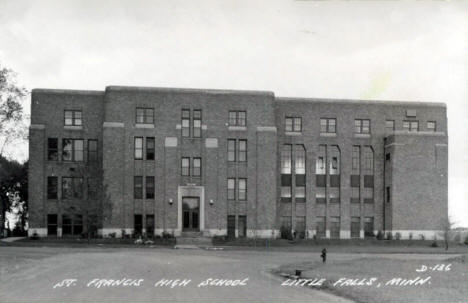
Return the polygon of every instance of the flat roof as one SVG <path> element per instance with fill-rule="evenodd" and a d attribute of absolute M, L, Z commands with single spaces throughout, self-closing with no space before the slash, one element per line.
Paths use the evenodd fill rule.
<path fill-rule="evenodd" d="M 446 104 L 441 102 L 433 102 L 411 101 L 400 101 L 378 100 L 366 100 L 352 99 L 348 99 L 316 98 L 304 98 L 282 97 L 275 97 L 276 101 L 288 103 L 291 102 L 316 103 L 337 104 L 345 105 L 346 104 L 371 105 L 384 105 L 395 106 L 432 107 L 442 107 L 446 108 Z"/>

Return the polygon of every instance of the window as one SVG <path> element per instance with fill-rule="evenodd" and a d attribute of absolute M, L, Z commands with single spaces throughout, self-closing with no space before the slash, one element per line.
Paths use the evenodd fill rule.
<path fill-rule="evenodd" d="M 292 197 L 291 190 L 291 186 L 284 186 L 284 184 L 281 188 L 281 201 L 284 202 L 291 202 L 291 195 Z"/>
<path fill-rule="evenodd" d="M 305 149 L 303 145 L 295 145 L 295 173 L 296 175 L 298 174 L 303 175 L 306 173 L 305 166 L 306 168 L 305 161 Z"/>
<path fill-rule="evenodd" d="M 360 188 L 359 186 L 357 187 L 351 187 L 351 194 L 350 203 L 360 203 Z"/>
<path fill-rule="evenodd" d="M 81 126 L 82 124 L 82 114 L 81 110 L 65 110 L 64 115 L 64 125 L 67 126 Z"/>
<path fill-rule="evenodd" d="M 182 109 L 182 122 L 181 120 L 182 137 L 190 137 L 190 110 L 188 109 Z"/>
<path fill-rule="evenodd" d="M 234 178 L 228 178 L 228 182 L 227 187 L 228 185 L 227 194 L 227 199 L 230 200 L 235 200 L 235 183 L 236 183 Z"/>
<path fill-rule="evenodd" d="M 155 180 L 154 176 L 146 176 L 146 199 L 154 199 L 155 197 Z"/>
<path fill-rule="evenodd" d="M 151 237 L 152 236 L 154 235 L 154 228 L 155 226 L 154 215 L 151 215 L 147 214 L 146 217 L 146 231 L 147 235 Z"/>
<path fill-rule="evenodd" d="M 326 217 L 320 216 L 321 217 L 316 217 L 316 235 L 318 238 L 322 238 L 326 236 Z"/>
<path fill-rule="evenodd" d="M 340 191 L 339 187 L 331 187 L 328 189 L 329 201 L 331 203 L 340 203 Z"/>
<path fill-rule="evenodd" d="M 154 160 L 155 158 L 155 138 L 153 137 L 147 137 L 146 140 L 146 160 Z"/>
<path fill-rule="evenodd" d="M 143 137 L 135 137 L 134 140 L 134 159 L 137 160 L 142 160 L 143 158 Z"/>
<path fill-rule="evenodd" d="M 403 121 L 403 129 L 407 131 L 413 132 L 417 132 L 419 128 L 419 122 L 417 121 Z"/>
<path fill-rule="evenodd" d="M 320 121 L 320 127 L 321 133 L 336 133 L 336 119 L 334 118 L 321 118 Z"/>
<path fill-rule="evenodd" d="M 389 153 L 387 153 L 385 157 L 386 159 L 386 161 L 390 161 L 391 159 L 391 154 Z"/>
<path fill-rule="evenodd" d="M 94 139 L 89 139 L 88 142 L 88 162 L 97 162 L 98 154 L 98 150 L 97 152 L 98 146 L 98 141 Z"/>
<path fill-rule="evenodd" d="M 62 235 L 71 235 L 72 233 L 72 220 L 70 215 L 63 214 L 62 217 Z"/>
<path fill-rule="evenodd" d="M 366 119 L 355 119 L 355 133 L 362 134 L 369 134 L 370 132 L 370 120 Z"/>
<path fill-rule="evenodd" d="M 364 220 L 364 228 L 365 236 L 368 237 L 373 237 L 374 235 L 374 218 L 372 217 L 365 217 Z"/>
<path fill-rule="evenodd" d="M 243 201 L 245 201 L 247 197 L 247 179 L 241 178 L 242 179 L 238 179 L 238 200 Z"/>
<path fill-rule="evenodd" d="M 236 160 L 236 140 L 234 139 L 228 139 L 228 162 L 235 162 Z"/>
<path fill-rule="evenodd" d="M 325 187 L 317 187 L 316 190 L 316 203 L 319 204 L 326 204 L 326 191 Z"/>
<path fill-rule="evenodd" d="M 57 161 L 58 159 L 58 139 L 56 138 L 48 138 L 48 160 L 53 161 Z"/>
<path fill-rule="evenodd" d="M 330 237 L 333 238 L 339 238 L 340 236 L 340 217 L 330 217 Z"/>
<path fill-rule="evenodd" d="M 50 199 L 57 199 L 58 197 L 58 177 L 48 177 L 47 180 L 47 198 Z"/>
<path fill-rule="evenodd" d="M 77 161 L 75 162 L 83 161 L 83 140 L 81 139 L 63 139 L 62 146 L 62 155 L 63 161 Z"/>
<path fill-rule="evenodd" d="M 202 111 L 200 110 L 194 110 L 193 113 L 193 137 L 197 137 L 197 138 L 201 137 L 201 133 L 202 115 Z"/>
<path fill-rule="evenodd" d="M 306 217 L 304 216 L 296 216 L 296 226 L 295 230 L 297 231 L 298 235 L 299 238 L 303 239 L 305 238 L 306 222 Z"/>
<path fill-rule="evenodd" d="M 240 126 L 245 127 L 246 125 L 246 112 L 244 111 L 229 111 L 229 125 L 232 126 Z"/>
<path fill-rule="evenodd" d="M 136 123 L 139 124 L 154 124 L 154 109 L 152 108 L 137 108 L 136 111 Z"/>
<path fill-rule="evenodd" d="M 134 176 L 134 199 L 143 199 L 143 177 L 141 176 Z"/>
<path fill-rule="evenodd" d="M 374 163 L 374 155 L 372 147 L 368 146 L 365 146 L 364 149 L 364 172 L 369 175 L 373 175 Z"/>
<path fill-rule="evenodd" d="M 297 186 L 296 184 L 295 191 L 295 201 L 298 203 L 304 203 L 306 201 L 305 196 L 306 198 L 305 186 Z"/>
<path fill-rule="evenodd" d="M 81 235 L 83 231 L 83 216 L 78 214 L 77 214 L 73 216 L 73 220 L 72 224 L 73 228 L 72 234 L 75 235 Z"/>
<path fill-rule="evenodd" d="M 288 132 L 301 132 L 302 130 L 302 119 L 299 117 L 286 117 L 285 120 L 285 131 Z"/>
<path fill-rule="evenodd" d="M 290 144 L 284 144 L 283 147 L 281 158 L 281 168 L 282 166 L 281 173 L 284 174 L 291 174 L 291 170 L 292 154 L 292 145 Z"/>
<path fill-rule="evenodd" d="M 331 145 L 329 151 L 330 155 L 329 170 L 329 174 L 332 175 L 339 175 L 340 173 L 340 151 L 337 145 Z"/>
<path fill-rule="evenodd" d="M 433 132 L 437 131 L 436 130 L 436 122 L 434 121 L 428 121 L 427 124 L 427 130 Z"/>
<path fill-rule="evenodd" d="M 387 131 L 394 131 L 395 129 L 395 125 L 394 120 L 386 120 L 386 122 L 385 126 Z"/>
<path fill-rule="evenodd" d="M 359 174 L 360 172 L 360 146 L 353 146 L 352 151 L 352 168 L 353 174 Z"/>
<path fill-rule="evenodd" d="M 57 214 L 48 214 L 47 217 L 47 235 L 49 236 L 54 235 L 56 236 L 57 234 L 58 218 Z"/>
<path fill-rule="evenodd" d="M 193 158 L 193 167 L 192 176 L 200 177 L 201 175 L 201 158 L 197 157 L 195 158 Z"/>
<path fill-rule="evenodd" d="M 390 187 L 386 187 L 386 202 L 389 203 L 391 202 L 391 194 Z"/>
<path fill-rule="evenodd" d="M 143 219 L 141 214 L 135 214 L 134 217 L 134 233 L 137 235 L 141 235 L 142 233 L 143 223 Z"/>
<path fill-rule="evenodd" d="M 374 203 L 374 188 L 368 187 L 369 188 L 364 187 L 364 194 L 363 192 L 364 198 L 364 203 L 370 203 L 368 204 Z"/>
<path fill-rule="evenodd" d="M 97 180 L 97 178 L 88 178 L 88 184 L 87 182 L 88 188 L 88 199 L 96 199 L 98 195 Z"/>
<path fill-rule="evenodd" d="M 62 177 L 62 199 L 66 200 L 69 199 L 82 199 L 83 195 L 83 178 L 79 177 Z"/>
<path fill-rule="evenodd" d="M 246 162 L 247 160 L 247 140 L 243 139 L 242 139 L 238 141 L 238 161 L 241 162 Z"/>
<path fill-rule="evenodd" d="M 183 157 L 181 161 L 181 172 L 182 176 L 190 176 L 190 158 L 188 157 Z"/>
<path fill-rule="evenodd" d="M 360 217 L 352 217 L 351 220 L 351 238 L 359 238 L 360 236 Z"/>

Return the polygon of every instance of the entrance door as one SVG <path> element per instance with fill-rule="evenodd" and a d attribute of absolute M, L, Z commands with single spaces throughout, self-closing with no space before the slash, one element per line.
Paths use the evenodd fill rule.
<path fill-rule="evenodd" d="M 188 231 L 199 231 L 199 198 L 197 197 L 183 197 L 182 200 L 183 223 L 183 230 Z"/>
<path fill-rule="evenodd" d="M 233 239 L 235 238 L 235 216 L 231 215 L 229 215 L 227 219 L 227 232 L 228 238 Z"/>

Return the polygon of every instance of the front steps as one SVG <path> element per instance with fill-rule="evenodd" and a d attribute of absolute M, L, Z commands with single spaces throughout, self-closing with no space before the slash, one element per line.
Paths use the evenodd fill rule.
<path fill-rule="evenodd" d="M 203 237 L 203 236 L 201 232 L 182 232 L 181 236 L 176 238 L 176 244 L 175 248 L 186 248 L 207 247 L 212 246 L 212 239 L 208 237 Z"/>

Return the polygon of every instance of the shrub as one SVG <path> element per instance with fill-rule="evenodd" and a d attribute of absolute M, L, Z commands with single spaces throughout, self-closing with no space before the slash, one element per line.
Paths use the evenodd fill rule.
<path fill-rule="evenodd" d="M 39 238 L 39 236 L 36 231 L 34 231 L 31 237 L 32 240 L 38 240 Z"/>
<path fill-rule="evenodd" d="M 468 245 L 468 236 L 466 236 L 464 242 L 464 244 Z"/>
<path fill-rule="evenodd" d="M 398 231 L 395 235 L 395 239 L 397 240 L 401 240 L 401 233 L 399 232 Z"/>
<path fill-rule="evenodd" d="M 383 240 L 384 239 L 384 235 L 382 231 L 380 230 L 379 230 L 376 237 L 378 241 L 379 240 Z"/>
<path fill-rule="evenodd" d="M 162 237 L 164 239 L 170 239 L 174 238 L 174 235 L 171 233 L 167 232 L 163 232 Z"/>
<path fill-rule="evenodd" d="M 109 238 L 116 238 L 116 232 L 113 232 L 108 234 Z"/>
<path fill-rule="evenodd" d="M 409 240 L 412 240 L 413 238 L 413 234 L 411 231 L 409 234 Z"/>
<path fill-rule="evenodd" d="M 298 238 L 301 239 L 305 239 L 305 233 L 306 235 L 305 231 L 302 231 L 298 232 Z"/>
<path fill-rule="evenodd" d="M 436 240 L 433 240 L 433 241 L 430 246 L 431 247 L 439 247 L 439 245 L 438 245 Z"/>
<path fill-rule="evenodd" d="M 213 235 L 212 241 L 217 243 L 226 242 L 227 242 L 228 238 L 227 236 L 223 235 L 215 235 L 214 237 Z"/>
<path fill-rule="evenodd" d="M 419 237 L 420 235 L 420 240 L 425 240 L 425 238 L 424 234 L 420 234 Z"/>
<path fill-rule="evenodd" d="M 288 228 L 284 226 L 283 225 L 280 229 L 281 237 L 282 239 L 286 239 L 291 240 L 293 239 L 291 230 Z"/>
<path fill-rule="evenodd" d="M 389 240 L 393 240 L 393 234 L 391 232 L 387 232 L 386 235 L 386 239 Z"/>

